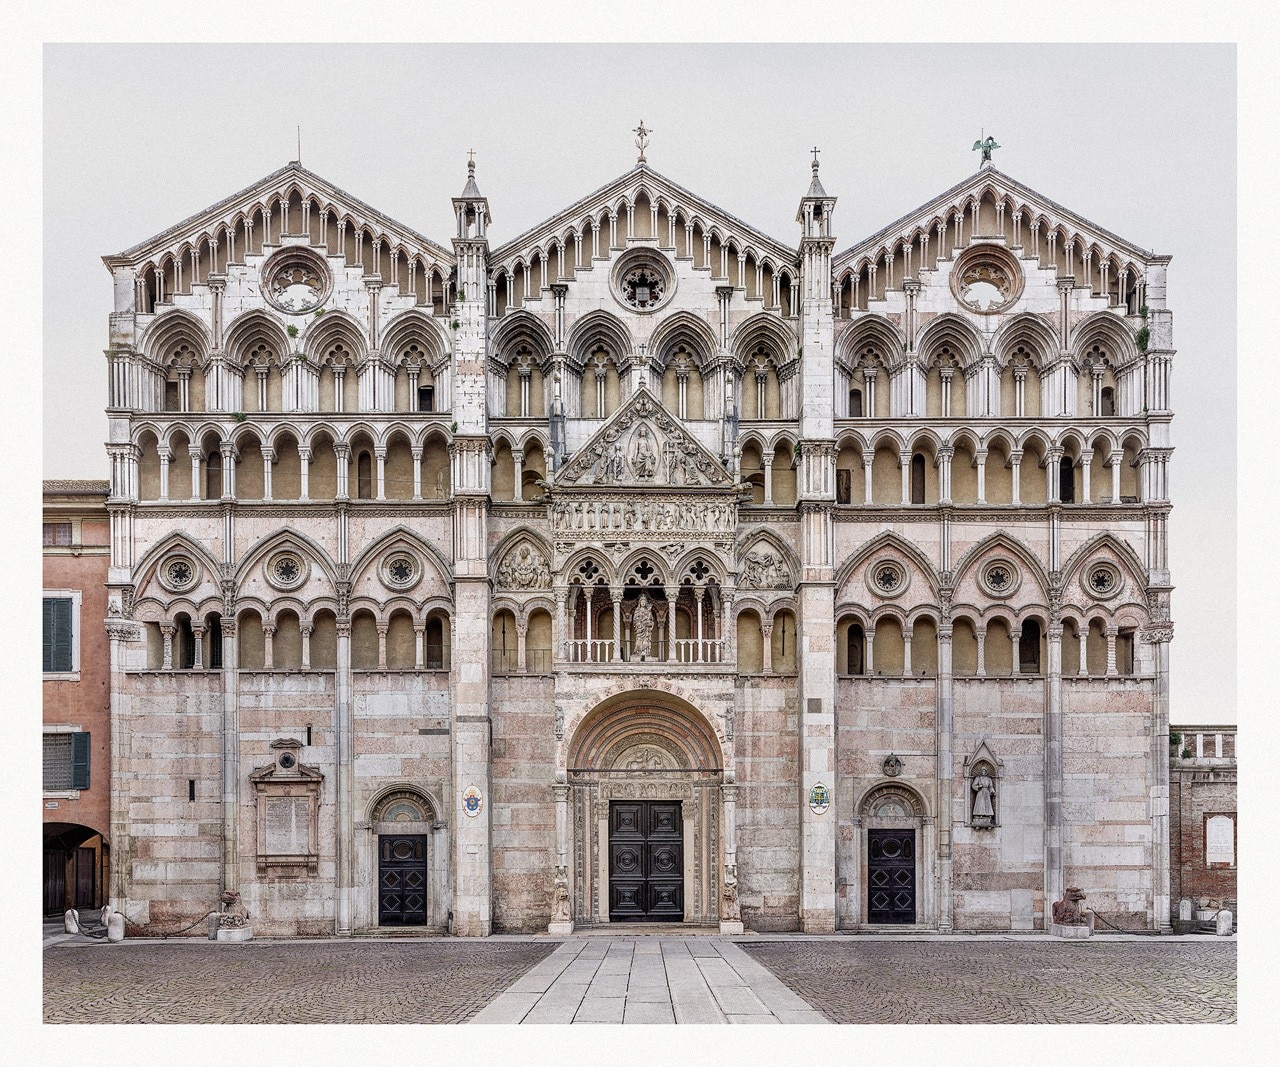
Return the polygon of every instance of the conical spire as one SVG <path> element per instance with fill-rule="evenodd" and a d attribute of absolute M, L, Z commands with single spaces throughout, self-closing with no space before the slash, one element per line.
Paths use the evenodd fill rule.
<path fill-rule="evenodd" d="M 466 184 L 462 193 L 460 199 L 481 199 L 483 194 L 481 193 L 475 180 L 475 171 L 474 150 L 470 150 L 468 162 L 468 175 Z"/>
<path fill-rule="evenodd" d="M 819 163 L 816 157 L 819 150 L 815 147 L 813 150 L 815 154 L 812 164 L 812 178 L 810 186 L 806 194 L 806 198 L 820 198 L 825 199 L 827 195 L 820 181 L 818 173 L 819 169 Z"/>

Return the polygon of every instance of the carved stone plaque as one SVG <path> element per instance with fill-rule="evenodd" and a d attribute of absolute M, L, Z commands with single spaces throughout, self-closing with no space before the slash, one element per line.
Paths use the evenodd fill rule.
<path fill-rule="evenodd" d="M 1207 865 L 1220 864 L 1230 865 L 1234 863 L 1234 820 L 1228 815 L 1212 815 L 1207 818 L 1205 825 L 1205 844 L 1206 854 L 1205 861 Z"/>
<path fill-rule="evenodd" d="M 310 797 L 266 797 L 266 810 L 265 825 L 266 833 L 265 852 L 276 855 L 305 855 L 311 852 L 309 837 L 310 817 Z"/>

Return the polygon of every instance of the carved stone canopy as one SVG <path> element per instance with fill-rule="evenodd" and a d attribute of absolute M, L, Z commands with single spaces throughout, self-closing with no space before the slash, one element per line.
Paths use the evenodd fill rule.
<path fill-rule="evenodd" d="M 640 388 L 574 456 L 556 478 L 555 489 L 594 487 L 643 490 L 658 488 L 720 488 L 731 492 L 734 481 L 721 461 L 684 429 L 646 388 Z"/>

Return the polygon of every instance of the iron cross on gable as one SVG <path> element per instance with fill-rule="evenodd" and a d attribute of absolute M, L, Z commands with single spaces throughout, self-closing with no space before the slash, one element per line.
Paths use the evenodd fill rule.
<path fill-rule="evenodd" d="M 646 162 L 645 149 L 648 143 L 649 135 L 654 131 L 646 128 L 642 119 L 640 124 L 633 132 L 637 135 L 635 143 L 640 153 L 637 160 L 638 164 Z"/>

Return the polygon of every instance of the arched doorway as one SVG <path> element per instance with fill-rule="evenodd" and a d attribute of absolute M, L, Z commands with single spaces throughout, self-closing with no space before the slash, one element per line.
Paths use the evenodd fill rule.
<path fill-rule="evenodd" d="M 90 909 L 102 907 L 107 901 L 109 877 L 107 841 L 95 830 L 85 825 L 49 822 L 43 826 L 43 912 L 45 916 L 59 916 L 69 909 Z"/>
<path fill-rule="evenodd" d="M 406 786 L 384 790 L 370 803 L 367 827 L 370 839 L 361 856 L 357 882 L 369 887 L 364 916 L 352 916 L 356 928 L 394 928 L 417 927 L 441 931 L 446 930 L 449 905 L 447 897 L 449 851 L 447 830 L 437 816 L 437 805 L 428 795 L 414 788 Z"/>
<path fill-rule="evenodd" d="M 867 791 L 857 809 L 856 829 L 860 853 L 854 871 L 857 906 L 856 923 L 861 925 L 893 927 L 931 927 L 935 925 L 934 862 L 936 847 L 934 819 L 928 815 L 925 800 L 915 789 L 903 782 L 881 782 Z"/>
<path fill-rule="evenodd" d="M 680 922 L 703 925 L 719 922 L 719 899 L 726 859 L 733 861 L 732 847 L 724 840 L 725 806 L 732 803 L 732 786 L 725 788 L 720 744 L 706 719 L 696 709 L 666 694 L 635 692 L 605 702 L 586 716 L 574 734 L 567 756 L 565 800 L 570 809 L 563 823 L 573 831 L 563 850 L 569 872 L 574 923 L 578 925 L 630 922 Z"/>

